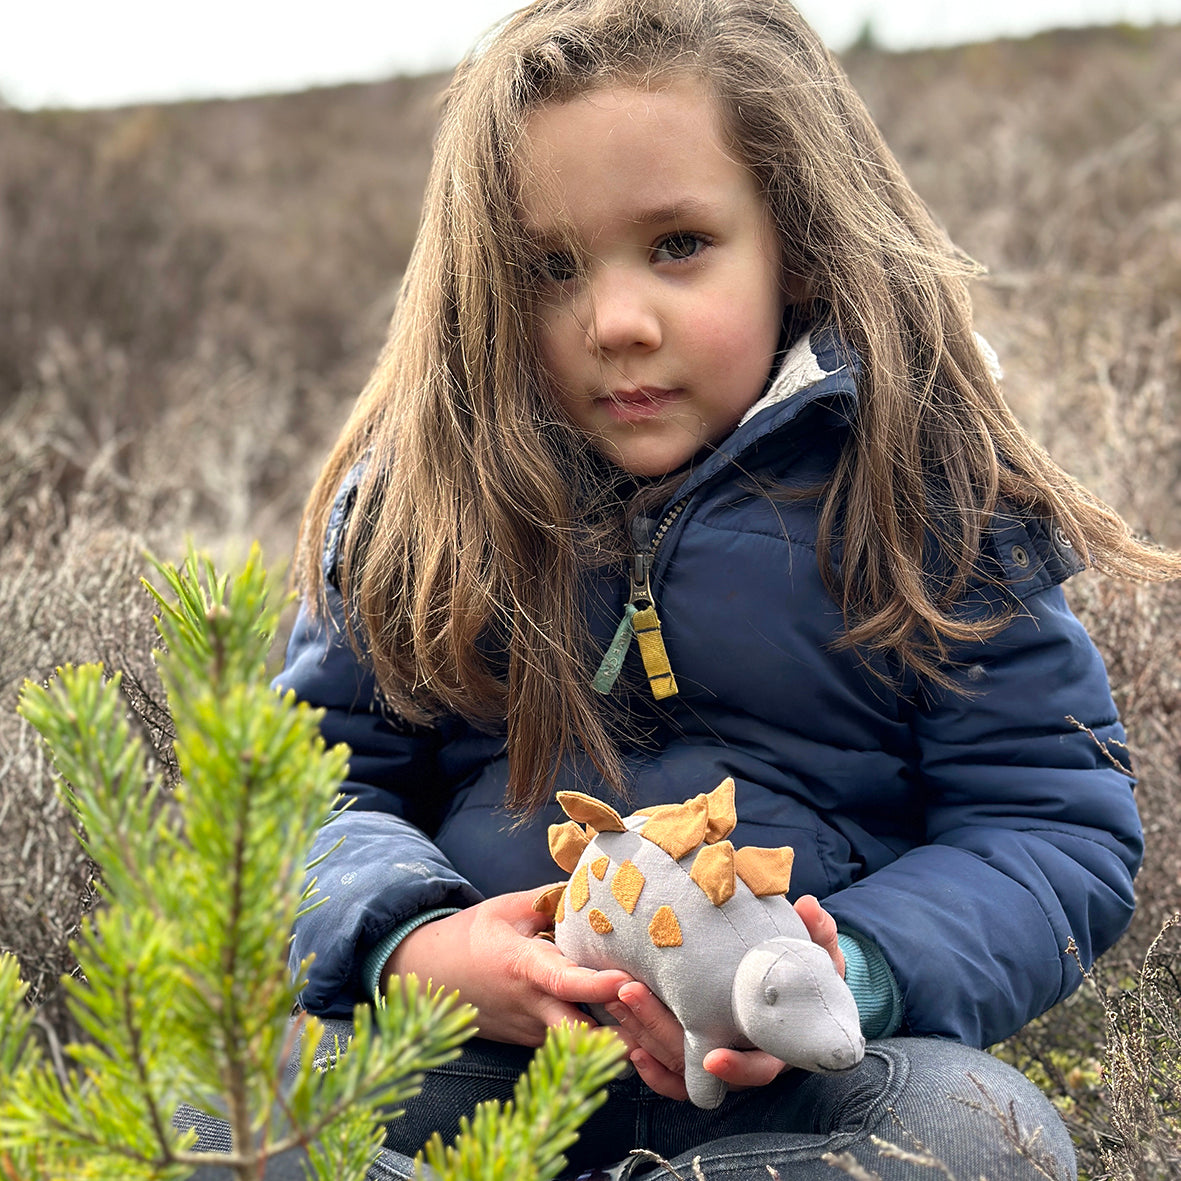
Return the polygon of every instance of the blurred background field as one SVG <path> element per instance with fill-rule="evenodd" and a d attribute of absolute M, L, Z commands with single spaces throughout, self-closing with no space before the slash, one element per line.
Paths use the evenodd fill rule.
<path fill-rule="evenodd" d="M 93 893 L 93 872 L 75 843 L 36 742 L 12 711 L 23 678 L 44 679 L 58 663 L 99 658 L 127 672 L 130 698 L 167 771 L 168 750 L 150 659 L 150 602 L 138 586 L 144 548 L 174 559 L 190 535 L 226 563 L 259 537 L 272 569 L 287 562 L 304 496 L 379 348 L 415 232 L 442 74 L 273 97 L 92 111 L 0 111 L 0 947 L 18 953 L 49 1031 L 67 1028 L 56 980 L 73 966 L 67 943 Z M 844 61 L 913 181 L 960 244 L 991 272 L 976 292 L 979 327 L 1000 353 L 1014 410 L 1060 461 L 1159 543 L 1181 546 L 1181 29 L 1116 27 L 896 55 L 856 45 Z M 1136 760 L 1149 845 L 1135 924 L 1085 990 L 1005 1048 L 1046 1084 L 1072 1123 L 1087 1176 L 1181 1176 L 1175 932 L 1167 931 L 1141 985 L 1145 952 L 1181 899 L 1181 592 L 1100 582 L 1088 576 L 1072 582 L 1069 594 L 1105 652 Z"/>

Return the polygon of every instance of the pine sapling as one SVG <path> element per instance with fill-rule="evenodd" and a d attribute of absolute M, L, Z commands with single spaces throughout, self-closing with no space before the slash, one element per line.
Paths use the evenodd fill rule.
<path fill-rule="evenodd" d="M 309 1175 L 327 1181 L 360 1180 L 381 1143 L 381 1127 L 418 1089 L 423 1072 L 453 1057 L 471 1029 L 472 1010 L 409 979 L 355 1013 L 355 1036 L 319 1070 L 312 1065 L 324 1027 L 313 1016 L 291 1017 L 307 964 L 292 978 L 282 951 L 295 917 L 317 904 L 317 885 L 304 860 L 310 832 L 328 818 L 347 764 L 347 748 L 326 749 L 318 729 L 319 712 L 273 693 L 266 680 L 266 660 L 278 618 L 256 550 L 236 578 L 224 578 L 192 552 L 181 568 L 157 564 L 165 591 L 148 586 L 160 605 L 157 627 L 164 644 L 158 661 L 175 729 L 181 784 L 171 794 L 148 774 L 142 743 L 130 725 L 119 677 L 96 665 L 62 668 L 47 687 L 26 683 L 19 710 L 45 736 L 78 819 L 83 844 L 102 869 L 102 904 L 85 921 L 74 947 L 82 977 L 64 979 L 71 1011 L 88 1038 L 66 1047 L 65 1064 L 49 1062 L 30 1032 L 31 1018 L 14 958 L 0 955 L 0 1170 L 3 1180 L 182 1178 L 203 1162 L 227 1166 L 239 1181 L 264 1177 L 266 1160 L 295 1147 L 308 1151 Z M 609 1034 L 581 1029 L 556 1033 L 539 1055 L 539 1075 L 513 1110 L 479 1117 L 470 1133 L 478 1143 L 435 1158 L 445 1177 L 551 1177 L 620 1056 Z M 181 1102 L 219 1113 L 231 1125 L 233 1151 L 216 1157 L 194 1151 L 195 1134 L 174 1130 L 171 1117 Z M 499 1162 L 492 1171 L 462 1163 L 491 1155 Z M 300 1067 L 284 1071 L 298 1050 Z"/>

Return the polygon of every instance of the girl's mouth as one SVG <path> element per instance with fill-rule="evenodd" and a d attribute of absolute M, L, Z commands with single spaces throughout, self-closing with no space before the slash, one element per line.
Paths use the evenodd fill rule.
<path fill-rule="evenodd" d="M 597 400 L 610 416 L 620 422 L 637 422 L 657 416 L 668 404 L 684 397 L 684 391 L 680 389 L 669 389 L 658 387 L 640 387 L 627 389 L 612 390 L 610 394 Z"/>

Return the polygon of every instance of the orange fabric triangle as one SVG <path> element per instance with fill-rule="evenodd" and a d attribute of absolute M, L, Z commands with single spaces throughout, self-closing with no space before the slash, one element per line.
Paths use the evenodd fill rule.
<path fill-rule="evenodd" d="M 587 869 L 586 865 L 581 865 L 570 879 L 568 894 L 570 905 L 575 912 L 579 911 L 589 900 L 590 894 Z"/>
<path fill-rule="evenodd" d="M 634 912 L 645 882 L 643 874 L 631 860 L 625 860 L 615 874 L 611 886 L 612 894 L 623 908 L 630 914 Z"/>
<path fill-rule="evenodd" d="M 600 910 L 596 908 L 592 908 L 588 913 L 588 921 L 590 926 L 597 934 L 602 935 L 613 932 L 613 927 L 607 916 Z"/>
<path fill-rule="evenodd" d="M 551 855 L 558 866 L 567 873 L 573 872 L 584 850 L 589 842 L 581 828 L 575 821 L 571 820 L 559 825 L 550 825 L 548 831 L 548 844 Z"/>
<path fill-rule="evenodd" d="M 640 831 L 642 836 L 656 844 L 675 860 L 679 860 L 704 840 L 708 823 L 708 805 L 706 796 L 701 794 L 681 804 L 662 806 L 654 810 Z"/>
<path fill-rule="evenodd" d="M 679 924 L 671 907 L 664 905 L 658 909 L 649 925 L 649 934 L 652 944 L 659 948 L 678 947 L 683 945 L 683 938 Z"/>
<path fill-rule="evenodd" d="M 532 908 L 535 912 L 552 915 L 556 912 L 559 901 L 566 888 L 565 883 L 553 886 L 542 892 L 533 902 Z"/>
<path fill-rule="evenodd" d="M 557 801 L 570 818 L 581 823 L 592 825 L 600 832 L 622 832 L 626 830 L 623 821 L 617 812 L 608 805 L 580 792 L 568 791 L 559 791 L 556 796 Z"/>
<path fill-rule="evenodd" d="M 729 840 L 704 846 L 694 860 L 689 876 L 702 890 L 715 906 L 721 906 L 733 896 L 735 889 L 734 847 Z"/>
<path fill-rule="evenodd" d="M 756 896 L 767 896 L 786 893 L 789 888 L 795 851 L 789 847 L 773 849 L 753 847 L 745 847 L 735 850 L 734 863 L 736 874 Z"/>
<path fill-rule="evenodd" d="M 728 777 L 715 789 L 706 796 L 708 817 L 707 830 L 705 838 L 706 843 L 712 844 L 729 836 L 737 823 L 735 800 L 735 785 L 732 777 Z"/>

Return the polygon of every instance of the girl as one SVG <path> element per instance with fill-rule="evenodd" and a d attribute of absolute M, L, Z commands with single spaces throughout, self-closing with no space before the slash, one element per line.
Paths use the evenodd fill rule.
<path fill-rule="evenodd" d="M 1119 725 L 1099 655 L 1065 604 L 1060 583 L 1088 563 L 1118 576 L 1174 577 L 1181 561 L 1137 543 L 1117 516 L 1056 468 L 1012 419 L 972 324 L 965 283 L 976 271 L 938 231 L 838 67 L 784 0 L 539 0 L 512 17 L 460 67 L 447 100 L 419 235 L 386 351 L 313 492 L 302 527 L 302 607 L 279 683 L 325 710 L 324 738 L 352 746 L 348 812 L 316 838 L 313 855 L 346 837 L 323 871 L 324 904 L 298 922 L 291 963 L 315 953 L 303 1002 L 315 1013 L 343 1017 L 397 972 L 429 977 L 478 1006 L 480 1036 L 390 1128 L 386 1165 L 396 1172 L 436 1126 L 447 1135 L 479 1099 L 505 1095 L 546 1028 L 600 1002 L 615 1016 L 635 1069 L 592 1120 L 572 1168 L 606 1167 L 643 1147 L 716 1178 L 831 1177 L 824 1153 L 845 1151 L 889 1179 L 912 1166 L 877 1154 L 870 1137 L 926 1147 L 961 1177 L 1074 1176 L 1073 1151 L 1053 1109 L 1018 1075 L 981 1051 L 1064 997 L 1081 981 L 1070 940 L 1088 965 L 1128 924 L 1142 842 Z M 789 1070 L 762 1052 L 714 1051 L 705 1065 L 734 1089 L 712 1113 L 685 1104 L 680 1027 L 655 996 L 622 973 L 580 969 L 543 940 L 532 899 L 557 876 L 545 844 L 556 788 L 577 787 L 628 811 L 710 790 L 728 775 L 737 781 L 738 844 L 794 845 L 797 909 L 854 991 L 869 1049 L 861 1067 L 832 1077 Z M 619 669 L 603 655 L 625 644 L 635 607 L 657 609 L 665 651 L 645 663 L 634 644 Z"/>

